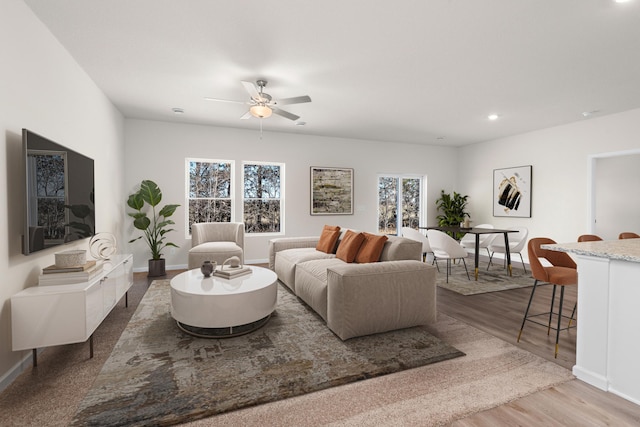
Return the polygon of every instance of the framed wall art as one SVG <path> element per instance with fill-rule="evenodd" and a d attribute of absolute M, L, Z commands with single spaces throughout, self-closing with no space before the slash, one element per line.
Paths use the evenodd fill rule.
<path fill-rule="evenodd" d="M 353 214 L 353 168 L 311 167 L 311 174 L 310 178 L 311 186 L 310 190 L 311 194 L 310 211 L 311 215 L 349 215 Z"/>
<path fill-rule="evenodd" d="M 494 170 L 493 183 L 493 216 L 498 217 L 520 217 L 522 218 L 531 217 L 531 199 L 532 177 L 532 166 L 528 165 Z"/>

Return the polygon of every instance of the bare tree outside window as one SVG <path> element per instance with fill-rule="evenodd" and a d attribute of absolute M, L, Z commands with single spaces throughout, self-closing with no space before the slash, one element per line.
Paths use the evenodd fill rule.
<path fill-rule="evenodd" d="M 281 176 L 282 166 L 277 164 L 252 164 L 248 163 L 244 165 L 244 181 L 243 220 L 245 224 L 245 231 L 248 233 L 269 233 L 281 231 Z"/>
<path fill-rule="evenodd" d="M 224 161 L 195 161 L 189 161 L 189 194 L 188 198 L 189 212 L 189 233 L 193 223 L 210 222 L 232 222 L 232 188 L 233 183 L 232 172 L 232 163 Z"/>
<path fill-rule="evenodd" d="M 378 187 L 378 198 L 379 202 L 378 217 L 378 232 L 382 234 L 396 234 L 398 205 L 397 201 L 398 179 L 393 177 L 380 177 Z"/>
<path fill-rule="evenodd" d="M 420 224 L 420 216 L 421 196 L 420 194 L 421 180 L 414 178 L 403 178 L 402 183 L 402 227 L 408 227 L 416 229 Z"/>

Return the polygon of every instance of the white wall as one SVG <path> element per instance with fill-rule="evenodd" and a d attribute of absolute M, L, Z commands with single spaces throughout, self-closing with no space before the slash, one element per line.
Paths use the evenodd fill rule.
<path fill-rule="evenodd" d="M 469 210 L 474 223 L 489 222 L 501 228 L 519 225 L 529 227 L 529 237 L 549 237 L 559 242 L 574 242 L 580 234 L 590 233 L 591 229 L 589 218 L 590 191 L 588 167 L 590 156 L 602 153 L 631 150 L 640 147 L 640 108 L 623 113 L 580 121 L 575 123 L 465 147 L 460 150 L 458 175 L 459 191 L 470 196 Z M 500 218 L 492 216 L 493 181 L 493 169 L 532 164 L 532 218 Z M 640 185 L 637 172 L 624 187 L 613 187 L 609 189 L 615 198 L 622 197 Z M 640 221 L 640 212 L 636 204 L 633 216 Z M 640 223 L 636 221 L 636 226 L 628 231 L 640 231 Z"/>
<path fill-rule="evenodd" d="M 427 202 L 430 222 L 435 221 L 435 202 L 441 190 L 451 191 L 455 188 L 457 148 L 383 143 L 377 142 L 306 136 L 296 134 L 264 132 L 261 140 L 257 121 L 254 131 L 127 119 L 125 123 L 126 158 L 125 167 L 126 173 L 125 186 L 129 192 L 136 190 L 143 179 L 155 180 L 163 192 L 163 203 L 181 203 L 174 220 L 181 231 L 168 234 L 169 240 L 181 246 L 175 253 L 164 251 L 168 266 L 186 266 L 187 252 L 191 245 L 184 232 L 185 216 L 185 157 L 232 160 L 236 161 L 236 191 L 240 194 L 241 161 L 267 161 L 285 163 L 285 226 L 286 236 L 318 235 L 324 223 L 372 231 L 377 230 L 377 173 L 401 173 L 426 175 L 428 180 Z M 309 215 L 310 193 L 310 166 L 341 167 L 354 168 L 354 215 L 314 216 Z M 268 237 L 246 235 L 246 262 L 268 260 Z M 134 253 L 134 265 L 137 270 L 145 270 L 150 252 L 141 240 L 130 245 L 130 251 Z M 139 235 L 127 216 L 125 225 L 132 238 Z M 235 220 L 242 221 L 238 208 Z M 268 129 L 268 119 L 263 128 Z"/>
<path fill-rule="evenodd" d="M 95 161 L 97 229 L 121 234 L 123 203 L 123 176 L 119 173 L 123 156 L 123 117 L 22 1 L 18 0 L 1 0 L 0 27 L 0 51 L 3 55 L 0 70 L 0 125 L 3 147 L 0 153 L 0 184 L 1 192 L 0 207 L 3 213 L 0 217 L 0 284 L 0 391 L 20 369 L 24 358 L 30 356 L 30 352 L 11 352 L 10 297 L 24 288 L 35 285 L 42 267 L 53 264 L 55 252 L 61 249 L 50 249 L 27 256 L 21 254 L 24 208 L 24 171 L 21 159 L 22 154 L 21 129 L 26 128 L 90 157 Z M 89 247 L 86 239 L 81 242 L 70 244 L 65 249 Z"/>
<path fill-rule="evenodd" d="M 594 180 L 594 196 L 595 216 L 594 233 L 606 240 L 617 239 L 620 233 L 626 231 L 632 231 L 640 234 L 640 199 L 636 196 L 638 186 L 640 182 L 640 154 L 626 154 L 596 159 L 593 172 Z"/>

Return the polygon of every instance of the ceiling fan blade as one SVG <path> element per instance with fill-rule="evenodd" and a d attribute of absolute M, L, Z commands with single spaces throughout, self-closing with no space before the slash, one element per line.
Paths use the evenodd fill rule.
<path fill-rule="evenodd" d="M 244 120 L 249 119 L 252 117 L 250 110 L 249 112 L 248 110 L 245 114 L 240 117 L 240 119 Z"/>
<path fill-rule="evenodd" d="M 246 104 L 246 102 L 244 101 L 239 101 L 222 99 L 207 97 L 203 98 L 208 101 L 224 102 L 229 103 Z"/>
<path fill-rule="evenodd" d="M 261 99 L 256 87 L 252 82 L 241 81 L 242 84 L 247 92 L 248 92 L 252 99 Z"/>
<path fill-rule="evenodd" d="M 300 118 L 300 117 L 296 115 L 286 111 L 276 108 L 272 108 L 273 113 L 294 121 Z"/>
<path fill-rule="evenodd" d="M 311 98 L 310 97 L 305 95 L 306 96 L 301 96 L 282 99 L 277 100 L 276 103 L 279 105 L 284 105 L 297 104 L 302 103 L 311 102 Z"/>

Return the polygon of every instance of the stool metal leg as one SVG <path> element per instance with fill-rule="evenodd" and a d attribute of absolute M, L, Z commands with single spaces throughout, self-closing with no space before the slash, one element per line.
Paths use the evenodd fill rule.
<path fill-rule="evenodd" d="M 530 297 L 524 316 L 520 330 L 518 335 L 517 342 L 519 342 L 521 337 L 522 333 L 528 314 L 533 298 L 538 282 L 537 278 L 534 283 L 534 284 Z"/>
<path fill-rule="evenodd" d="M 556 336 L 555 353 L 554 358 L 558 358 L 557 357 L 559 346 L 559 336 L 561 323 L 562 315 L 562 310 L 564 294 L 565 286 L 561 286 L 561 292 L 559 304 L 558 321 Z"/>
<path fill-rule="evenodd" d="M 551 307 L 550 311 L 549 316 L 548 328 L 547 335 L 550 335 L 550 327 L 552 319 L 554 303 L 555 300 L 556 290 L 557 285 L 554 284 L 553 286 L 553 290 L 551 303 Z"/>

